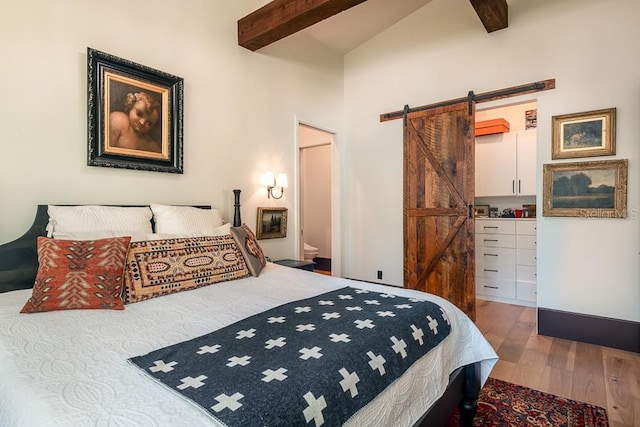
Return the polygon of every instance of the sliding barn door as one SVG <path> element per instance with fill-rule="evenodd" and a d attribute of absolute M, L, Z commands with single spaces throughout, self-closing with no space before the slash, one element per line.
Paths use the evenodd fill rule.
<path fill-rule="evenodd" d="M 471 319 L 475 321 L 474 240 L 474 104 L 466 102 L 412 113 L 406 116 L 404 130 L 404 286 L 438 295 L 452 302 L 466 313 Z"/>

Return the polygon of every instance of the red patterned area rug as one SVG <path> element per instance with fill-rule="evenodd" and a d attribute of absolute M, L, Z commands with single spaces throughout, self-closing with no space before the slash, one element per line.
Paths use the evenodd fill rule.
<path fill-rule="evenodd" d="M 560 397 L 496 379 L 490 377 L 480 393 L 477 413 L 472 426 L 517 426 L 572 427 L 597 427 L 608 426 L 606 410 L 600 407 Z M 457 409 L 447 423 L 447 427 L 461 426 Z"/>

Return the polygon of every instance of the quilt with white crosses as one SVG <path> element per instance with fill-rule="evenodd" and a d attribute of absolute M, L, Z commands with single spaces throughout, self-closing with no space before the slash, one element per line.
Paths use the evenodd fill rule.
<path fill-rule="evenodd" d="M 434 302 L 346 287 L 341 289 L 283 305 L 245 319 L 206 335 L 129 359 L 135 365 L 161 383 L 195 403 L 220 422 L 228 426 L 341 425 L 362 408 L 405 372 L 411 365 L 446 338 L 451 330 L 445 311 Z"/>

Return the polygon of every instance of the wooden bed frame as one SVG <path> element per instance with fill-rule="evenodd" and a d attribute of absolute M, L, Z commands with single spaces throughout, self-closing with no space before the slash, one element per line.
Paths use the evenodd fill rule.
<path fill-rule="evenodd" d="M 46 228 L 49 219 L 47 211 L 49 205 L 38 205 L 34 222 L 24 235 L 13 241 L 0 245 L 0 293 L 21 289 L 29 289 L 33 287 L 38 267 L 36 241 L 38 236 L 46 236 Z M 444 426 L 455 407 L 459 409 L 463 426 L 470 426 L 477 409 L 477 400 L 480 388 L 480 362 L 459 368 L 451 374 L 449 384 L 443 395 L 415 425 L 420 427 L 435 426 Z M 241 225 L 239 196 L 240 190 L 234 190 L 235 195 L 234 214 L 234 226 Z M 211 208 L 206 206 L 197 206 L 201 208 Z M 410 398 L 420 398 L 420 396 L 413 396 Z"/>

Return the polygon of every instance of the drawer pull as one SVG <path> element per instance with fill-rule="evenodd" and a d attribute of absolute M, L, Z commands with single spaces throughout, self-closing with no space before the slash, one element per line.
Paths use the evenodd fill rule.
<path fill-rule="evenodd" d="M 498 229 L 498 227 L 496 226 L 483 226 L 484 229 Z"/>
<path fill-rule="evenodd" d="M 496 273 L 500 270 L 492 269 L 484 269 L 485 272 L 496 272 Z"/>
<path fill-rule="evenodd" d="M 496 239 L 483 239 L 484 242 L 498 242 L 498 240 Z"/>
<path fill-rule="evenodd" d="M 495 289 L 496 289 L 496 290 L 500 288 L 496 286 L 490 286 L 484 285 L 484 288 Z"/>
<path fill-rule="evenodd" d="M 485 253 L 484 256 L 493 256 L 497 257 L 499 255 L 497 254 Z"/>

